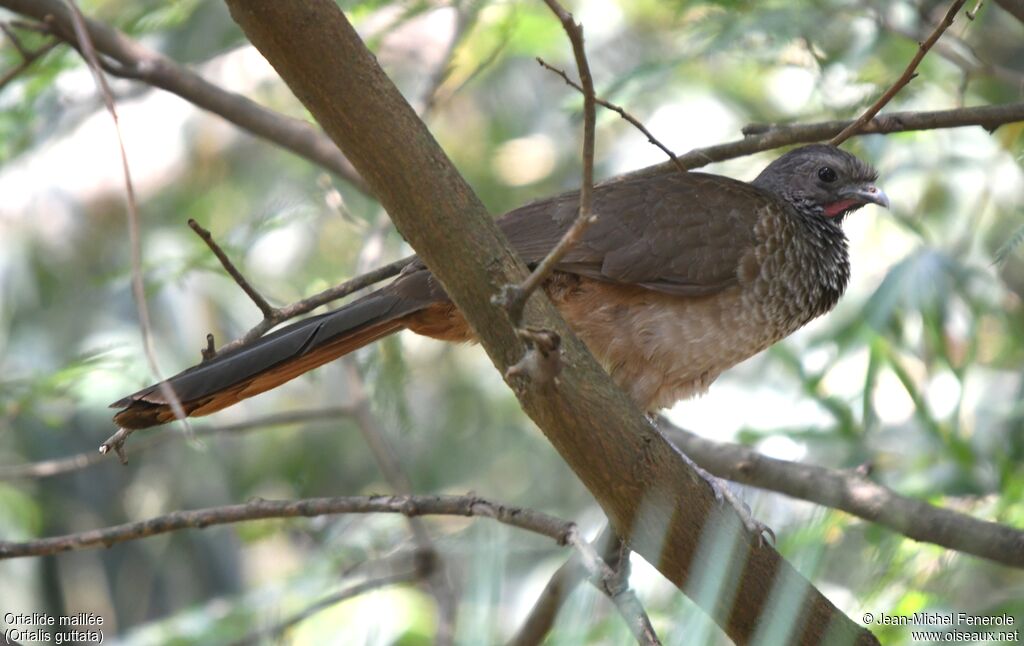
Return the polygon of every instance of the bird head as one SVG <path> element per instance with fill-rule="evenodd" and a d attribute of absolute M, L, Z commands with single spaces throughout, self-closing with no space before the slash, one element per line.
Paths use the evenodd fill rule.
<path fill-rule="evenodd" d="M 888 208 L 889 200 L 885 193 L 874 184 L 878 174 L 870 165 L 845 151 L 827 144 L 814 144 L 791 150 L 771 163 L 754 181 L 754 185 L 777 194 L 801 211 L 809 211 L 837 224 L 847 215 L 867 204 L 874 204 Z"/>

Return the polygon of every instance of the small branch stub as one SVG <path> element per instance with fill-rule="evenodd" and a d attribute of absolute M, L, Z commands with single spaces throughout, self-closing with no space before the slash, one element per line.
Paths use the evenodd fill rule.
<path fill-rule="evenodd" d="M 213 238 L 211 233 L 200 225 L 191 217 L 188 221 L 188 226 L 203 240 L 218 259 L 225 270 L 260 310 L 264 317 L 270 318 L 276 314 L 276 310 L 265 299 L 248 281 L 241 273 L 220 246 Z"/>
<path fill-rule="evenodd" d="M 525 377 L 541 388 L 556 385 L 562 368 L 561 353 L 561 337 L 556 333 L 550 330 L 534 328 L 517 329 L 517 335 L 527 343 L 527 349 L 523 357 L 515 364 L 509 367 L 505 373 L 506 379 L 510 380 L 517 377 Z"/>
<path fill-rule="evenodd" d="M 125 443 L 127 439 L 133 431 L 132 429 L 118 428 L 116 432 L 100 445 L 98 450 L 103 455 L 107 455 L 112 449 L 116 454 L 122 466 L 127 463 L 127 456 L 125 452 Z"/>
<path fill-rule="evenodd" d="M 217 353 L 215 346 L 215 338 L 212 333 L 208 333 L 206 337 L 207 344 L 201 351 L 202 361 L 205 362 L 210 360 L 216 357 Z"/>

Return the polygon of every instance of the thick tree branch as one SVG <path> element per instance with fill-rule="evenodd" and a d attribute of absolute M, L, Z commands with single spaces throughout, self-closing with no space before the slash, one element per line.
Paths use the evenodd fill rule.
<path fill-rule="evenodd" d="M 330 171 L 364 192 L 368 190 L 365 183 L 332 141 L 313 125 L 274 112 L 241 95 L 226 91 L 166 57 L 145 47 L 125 34 L 98 21 L 86 18 L 85 25 L 97 52 L 104 57 L 106 71 L 114 75 L 141 81 L 172 93 L 201 108 L 217 115 L 258 137 L 268 140 Z M 0 7 L 47 24 L 54 35 L 72 44 L 77 44 L 70 12 L 63 0 L 0 0 Z"/>
<path fill-rule="evenodd" d="M 1024 568 L 1024 530 L 972 517 L 966 514 L 934 506 L 923 501 L 903 496 L 855 472 L 842 471 L 770 458 L 738 444 L 712 442 L 675 426 L 661 417 L 660 424 L 663 432 L 684 451 L 713 474 L 727 479 L 781 493 L 843 511 L 889 528 L 912 539 L 939 545 L 1015 567 Z"/>
<path fill-rule="evenodd" d="M 457 304 L 502 375 L 522 354 L 522 344 L 505 312 L 490 303 L 502 285 L 518 283 L 526 273 L 480 203 L 370 54 L 334 2 L 323 0 L 287 4 L 269 0 L 227 0 L 232 16 L 366 179 L 398 227 Z M 852 643 L 876 643 L 871 634 L 845 617 L 772 549 L 759 547 L 759 538 L 746 531 L 736 511 L 719 504 L 703 480 L 681 460 L 677 452 L 609 379 L 540 292 L 526 302 L 524 322 L 557 333 L 563 340 L 566 369 L 555 388 L 517 390 L 522 405 L 604 508 L 615 530 L 671 580 L 695 596 L 699 577 L 690 577 L 692 564 L 704 542 L 737 535 L 737 551 L 724 567 L 734 595 L 698 601 L 735 641 L 745 643 L 752 639 L 777 585 L 800 597 L 787 621 L 795 643 L 820 643 L 827 634 Z"/>

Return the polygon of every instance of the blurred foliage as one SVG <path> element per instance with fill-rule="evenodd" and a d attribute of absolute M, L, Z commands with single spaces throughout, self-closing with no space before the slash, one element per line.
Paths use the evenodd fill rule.
<path fill-rule="evenodd" d="M 1024 127 L 1017 123 L 989 134 L 978 128 L 860 138 L 847 146 L 876 165 L 894 205 L 891 213 L 864 211 L 848 222 L 855 272 L 850 292 L 835 312 L 723 377 L 706 398 L 676 407 L 673 418 L 703 435 L 746 442 L 770 454 L 841 469 L 872 462 L 877 479 L 901 493 L 1017 527 L 1024 525 L 1024 223 Z M 130 262 L 116 146 L 90 77 L 75 52 L 62 45 L 0 90 L 0 464 L 10 465 L 92 451 L 111 431 L 106 404 L 150 381 L 129 289 Z M 258 314 L 184 223 L 189 216 L 203 223 L 273 303 L 287 303 L 410 251 L 370 199 L 293 156 L 137 83 L 114 82 L 141 201 L 145 277 L 161 369 L 172 373 L 197 361 L 207 331 L 224 343 L 256 323 Z M 896 77 L 917 46 L 905 33 L 928 33 L 946 2 L 580 0 L 571 7 L 583 24 L 598 91 L 636 115 L 675 151 L 736 138 L 744 123 L 806 121 L 855 115 Z M 359 566 L 412 550 L 406 524 L 392 517 L 342 517 L 301 521 L 267 521 L 126 543 L 112 549 L 0 564 L 0 609 L 22 612 L 96 612 L 120 644 L 223 644 L 284 619 L 359 576 Z M 421 105 L 439 66 L 448 65 L 427 123 L 485 202 L 496 213 L 579 184 L 580 97 L 532 60 L 537 56 L 572 73 L 572 56 L 561 28 L 541 2 L 340 0 L 382 62 L 414 104 Z M 79 531 L 176 510 L 265 498 L 344 495 L 389 491 L 353 420 L 328 419 L 193 442 L 181 441 L 56 477 L 0 483 L 0 537 L 17 539 Z M 382 432 L 394 443 L 417 491 L 478 494 L 572 518 L 595 530 L 602 518 L 587 493 L 523 414 L 481 351 L 402 336 L 362 350 L 354 356 Z M 845 514 L 754 490 L 743 491 L 759 516 L 777 530 L 780 550 L 849 615 L 927 611 L 1024 616 L 1024 574 L 913 540 Z M 429 519 L 460 603 L 459 640 L 465 644 L 504 641 L 515 631 L 541 587 L 567 553 L 543 540 L 482 521 Z M 81 8 L 213 80 L 293 116 L 305 111 L 251 52 L 220 2 L 92 0 Z M 978 65 L 969 73 L 936 49 L 889 109 L 933 109 L 1021 100 L 1024 77 L 1024 26 L 987 2 L 975 22 L 960 19 L 942 41 Z M 346 602 L 299 624 L 287 635 L 297 643 L 430 643 L 436 617 L 424 586 L 395 586 Z M 195 425 L 221 424 L 341 404 L 351 399 L 344 367 L 333 365 Z M 718 628 L 636 557 L 633 581 L 666 644 L 724 643 Z M 629 642 L 621 620 L 596 591 L 583 584 L 564 607 L 549 644 Z M 598 172 L 602 177 L 662 160 L 659 153 L 618 116 L 604 111 L 598 116 Z M 772 154 L 720 164 L 712 170 L 749 180 Z M 446 62 L 455 6 L 468 16 L 461 40 Z M 0 48 L 0 70 L 19 65 L 20 53 L 6 40 Z M 909 629 L 890 627 L 877 633 L 884 643 L 910 643 Z M 43 35 L 17 30 L 27 49 L 43 46 Z"/>

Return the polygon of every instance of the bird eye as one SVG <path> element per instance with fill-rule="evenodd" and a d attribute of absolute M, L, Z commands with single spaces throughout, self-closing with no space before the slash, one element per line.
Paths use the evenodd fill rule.
<path fill-rule="evenodd" d="M 832 168 L 825 166 L 827 167 L 821 167 L 818 171 L 818 175 L 819 179 L 825 182 L 834 182 L 837 178 L 837 174 Z"/>

